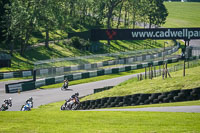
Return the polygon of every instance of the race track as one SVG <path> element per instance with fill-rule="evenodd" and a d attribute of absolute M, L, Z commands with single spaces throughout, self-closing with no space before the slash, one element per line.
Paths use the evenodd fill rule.
<path fill-rule="evenodd" d="M 200 113 L 200 106 L 173 106 L 171 107 L 154 107 L 138 108 L 122 109 L 100 109 L 88 110 L 91 111 L 146 111 L 150 112 L 148 111 L 153 112 L 181 112 L 196 113 Z"/>
<path fill-rule="evenodd" d="M 73 94 L 76 92 L 79 92 L 79 95 L 80 97 L 88 95 L 93 93 L 93 90 L 97 88 L 102 88 L 106 86 L 114 86 L 130 78 L 138 76 L 135 73 L 134 75 L 130 75 L 116 78 L 105 80 L 94 82 L 81 84 L 77 85 L 69 86 L 69 90 L 65 91 L 61 91 L 61 89 L 60 88 L 41 90 L 41 89 L 23 92 L 19 93 L 21 94 L 16 93 L 12 93 L 6 94 L 2 87 L 0 90 L 0 101 L 1 105 L 3 103 L 3 99 L 8 99 L 10 96 L 13 100 L 13 106 L 7 111 L 18 111 L 22 108 L 21 107 L 29 97 L 33 97 L 34 104 L 34 108 L 38 107 L 38 106 L 47 104 L 55 102 L 60 101 L 67 99 Z M 0 84 L 4 84 L 6 83 L 1 82 Z"/>
<path fill-rule="evenodd" d="M 79 92 L 80 96 L 80 97 L 88 95 L 93 93 L 93 90 L 97 88 L 102 88 L 106 86 L 114 86 L 130 78 L 135 77 L 138 75 L 136 74 L 132 75 L 130 75 L 116 78 L 105 80 L 89 83 L 82 84 L 70 86 L 68 91 L 61 91 L 60 88 L 49 89 L 43 90 L 35 90 L 24 92 L 19 93 L 21 94 L 16 93 L 10 94 L 6 94 L 5 91 L 5 84 L 18 82 L 20 81 L 12 81 L 0 82 L 0 105 L 2 104 L 4 99 L 8 99 L 10 96 L 13 100 L 13 105 L 10 109 L 9 107 L 9 111 L 19 111 L 21 107 L 29 97 L 33 97 L 34 103 L 34 108 L 38 107 L 38 106 L 47 104 L 55 102 L 64 100 L 68 98 L 73 94 L 76 92 Z M 199 46 L 200 42 L 200 40 L 190 41 L 190 45 L 195 46 Z"/>

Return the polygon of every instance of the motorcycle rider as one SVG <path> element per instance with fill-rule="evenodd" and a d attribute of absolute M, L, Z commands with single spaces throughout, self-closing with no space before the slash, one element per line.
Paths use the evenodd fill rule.
<path fill-rule="evenodd" d="M 69 82 L 68 79 L 65 79 L 64 82 L 64 88 L 67 89 L 68 87 Z"/>
<path fill-rule="evenodd" d="M 29 104 L 32 109 L 33 107 L 33 99 L 34 98 L 30 97 L 29 98 L 26 102 L 26 104 Z"/>
<path fill-rule="evenodd" d="M 22 111 L 31 111 L 31 108 L 33 108 L 33 98 L 31 97 L 30 96 L 28 100 L 26 100 L 25 105 L 22 105 L 21 110 Z"/>
<path fill-rule="evenodd" d="M 78 99 L 79 93 L 77 92 L 71 96 L 69 100 L 68 99 L 66 103 L 68 104 L 66 106 L 70 108 L 71 109 L 73 104 L 76 102 L 79 102 L 79 97 Z"/>
<path fill-rule="evenodd" d="M 0 111 L 4 111 L 8 109 L 8 106 L 10 106 L 11 108 L 12 104 L 12 98 L 7 99 L 9 100 L 4 99 L 4 105 L 3 103 L 0 109 Z"/>

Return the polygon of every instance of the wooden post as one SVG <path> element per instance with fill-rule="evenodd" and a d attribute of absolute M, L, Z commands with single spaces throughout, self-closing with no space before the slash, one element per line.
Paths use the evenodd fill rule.
<path fill-rule="evenodd" d="M 165 78 L 164 74 L 165 74 L 164 61 L 163 63 L 163 70 L 162 74 L 163 80 Z"/>
<path fill-rule="evenodd" d="M 184 62 L 183 66 L 184 64 L 183 69 L 183 76 L 185 76 L 185 66 L 186 58 L 184 58 Z M 185 52 L 186 50 L 186 39 L 185 41 Z M 186 51 L 184 54 L 185 56 Z"/>
<path fill-rule="evenodd" d="M 168 72 L 167 67 L 167 63 L 165 63 L 165 78 L 167 78 L 167 70 Z"/>
<path fill-rule="evenodd" d="M 141 73 L 140 76 L 140 80 L 143 80 L 143 77 Z"/>
<path fill-rule="evenodd" d="M 159 76 L 161 76 L 161 64 L 159 67 Z"/>
<path fill-rule="evenodd" d="M 149 79 L 151 79 L 150 66 L 149 68 Z"/>
<path fill-rule="evenodd" d="M 146 68 L 145 66 L 145 79 L 147 79 L 147 76 L 146 73 L 147 75 Z"/>
<path fill-rule="evenodd" d="M 152 65 L 151 66 L 151 80 L 153 77 Z"/>

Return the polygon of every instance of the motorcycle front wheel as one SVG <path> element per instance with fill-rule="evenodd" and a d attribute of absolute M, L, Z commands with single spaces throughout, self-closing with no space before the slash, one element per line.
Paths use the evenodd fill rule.
<path fill-rule="evenodd" d="M 20 110 L 20 111 L 24 111 L 24 106 L 26 105 L 22 105 L 22 106 Z"/>
<path fill-rule="evenodd" d="M 63 104 L 60 109 L 61 110 L 65 110 L 65 108 Z"/>

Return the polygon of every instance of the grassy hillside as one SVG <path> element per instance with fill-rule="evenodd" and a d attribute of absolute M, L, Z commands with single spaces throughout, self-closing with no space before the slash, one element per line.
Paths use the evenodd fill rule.
<path fill-rule="evenodd" d="M 82 101 L 96 99 L 105 97 L 122 96 L 139 93 L 154 93 L 163 92 L 180 89 L 191 89 L 197 87 L 199 87 L 200 83 L 199 75 L 200 71 L 200 65 L 199 67 L 191 68 L 186 70 L 186 75 L 187 76 L 183 77 L 183 70 L 171 73 L 172 78 L 168 78 L 164 80 L 160 77 L 154 78 L 153 80 L 149 79 L 141 81 L 137 81 L 137 79 L 135 78 L 128 80 L 113 88 L 112 89 L 97 93 L 86 97 L 82 99 Z"/>
<path fill-rule="evenodd" d="M 33 69 L 35 61 L 51 59 L 61 58 L 79 56 L 91 55 L 96 54 L 95 52 L 85 51 L 79 49 L 72 46 L 68 42 L 59 41 L 61 42 L 57 42 L 50 44 L 50 50 L 42 46 L 35 47 L 26 51 L 25 56 L 21 56 L 18 52 L 14 52 L 14 56 L 12 58 L 12 67 L 10 68 L 0 68 L 0 72 L 6 71 L 25 70 L 29 69 Z M 130 51 L 146 49 L 158 48 L 163 47 L 164 43 L 165 40 L 155 41 L 145 40 L 147 41 L 112 41 L 110 46 L 109 46 L 105 44 L 103 48 L 99 51 L 97 53 L 105 53 L 112 52 L 110 53 L 121 52 Z M 169 45 L 168 46 L 174 45 L 173 41 L 169 41 Z M 94 62 L 95 62 L 95 60 L 87 60 L 87 63 Z M 64 65 L 72 65 L 72 62 L 68 62 L 68 63 Z M 97 61 L 101 61 L 106 59 L 100 59 L 96 60 Z M 99 43 L 108 43 L 103 41 Z"/>
<path fill-rule="evenodd" d="M 198 2 L 165 2 L 165 5 L 168 11 L 169 15 L 167 18 L 166 24 L 162 26 L 165 27 L 175 28 L 182 27 L 200 27 L 200 3 Z"/>

